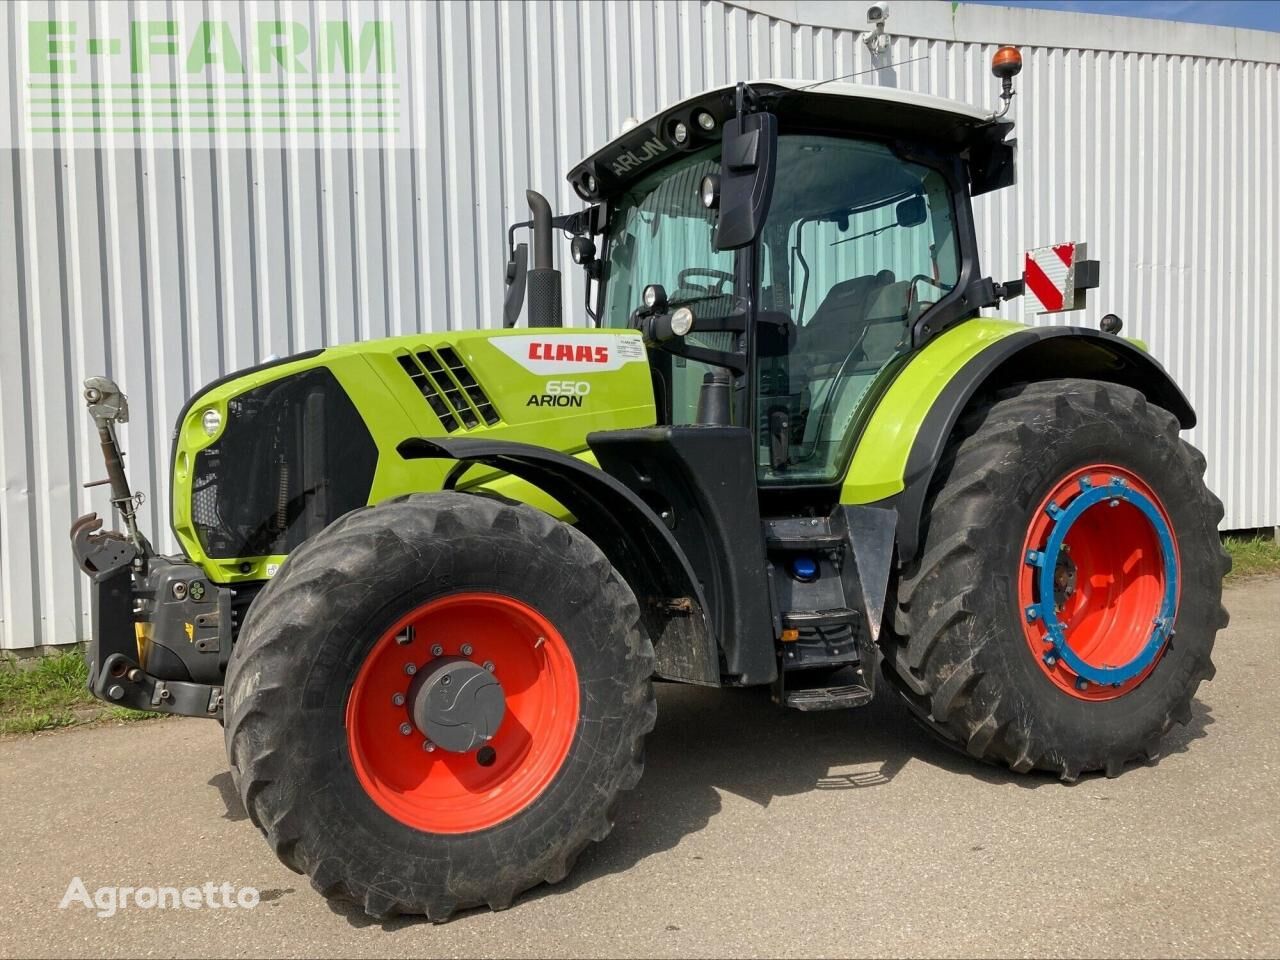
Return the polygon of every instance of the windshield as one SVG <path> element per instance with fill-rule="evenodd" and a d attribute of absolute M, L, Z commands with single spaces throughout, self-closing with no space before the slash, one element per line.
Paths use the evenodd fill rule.
<path fill-rule="evenodd" d="M 685 157 L 642 180 L 613 202 L 606 231 L 606 267 L 602 321 L 605 327 L 627 328 L 632 312 L 641 305 L 642 292 L 648 284 L 661 284 L 672 307 L 698 301 L 697 316 L 705 318 L 726 315 L 732 308 L 736 288 L 734 279 L 735 253 L 716 250 L 712 244 L 716 213 L 703 206 L 698 189 L 705 175 L 719 173 L 719 145 Z M 669 371 L 665 363 L 655 368 L 671 407 L 671 423 L 684 424 L 695 422 L 698 392 L 708 365 L 672 356 Z M 729 349 L 732 334 L 695 332 L 685 338 L 689 344 L 721 350 Z"/>
<path fill-rule="evenodd" d="M 698 188 L 705 175 L 719 173 L 719 147 L 697 152 L 642 180 L 614 202 L 607 229 L 607 272 L 604 297 L 604 326 L 627 327 L 631 313 L 640 305 L 643 288 L 650 284 L 662 284 L 672 304 L 730 296 L 733 291 L 734 252 L 714 250 L 712 239 L 716 214 L 702 205 Z"/>
<path fill-rule="evenodd" d="M 847 465 L 857 420 L 877 384 L 885 380 L 895 359 L 909 351 L 913 321 L 957 284 L 959 258 L 948 184 L 939 171 L 903 160 L 880 143 L 809 135 L 792 135 L 779 138 L 777 183 L 762 236 L 761 321 L 757 337 L 758 476 L 763 484 L 836 482 Z"/>

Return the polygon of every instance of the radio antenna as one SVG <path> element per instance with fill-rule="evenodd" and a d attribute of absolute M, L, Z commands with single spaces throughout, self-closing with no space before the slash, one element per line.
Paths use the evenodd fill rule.
<path fill-rule="evenodd" d="M 895 67 L 928 59 L 927 54 L 894 63 L 890 63 L 836 77 L 821 80 L 811 84 L 786 91 L 786 93 L 796 93 L 813 89 L 828 83 L 841 81 L 891 67 Z"/>

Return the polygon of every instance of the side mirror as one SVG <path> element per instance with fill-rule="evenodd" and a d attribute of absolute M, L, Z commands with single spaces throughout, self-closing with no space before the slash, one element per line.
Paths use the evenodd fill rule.
<path fill-rule="evenodd" d="M 504 299 L 504 328 L 512 328 L 517 324 L 523 304 L 528 266 L 528 243 L 520 243 L 514 250 L 506 269 L 506 291 Z"/>
<path fill-rule="evenodd" d="M 896 208 L 897 223 L 899 227 L 909 228 L 924 224 L 927 219 L 927 207 L 924 197 L 919 196 L 910 198 L 899 203 Z"/>
<path fill-rule="evenodd" d="M 719 217 L 712 242 L 717 250 L 731 250 L 750 245 L 758 236 L 770 203 L 774 183 L 777 142 L 777 119 L 773 114 L 763 112 L 749 114 L 725 123 L 723 132 L 719 200 Z"/>
<path fill-rule="evenodd" d="M 1016 140 L 1003 141 L 992 137 L 971 145 L 969 162 L 970 196 L 977 196 L 1013 185 L 1016 181 L 1015 169 L 1016 153 Z M 1009 125 L 1003 125 L 1005 129 L 997 135 L 1002 137 Z"/>

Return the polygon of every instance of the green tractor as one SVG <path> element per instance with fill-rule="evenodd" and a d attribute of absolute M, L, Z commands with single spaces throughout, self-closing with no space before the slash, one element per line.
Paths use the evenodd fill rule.
<path fill-rule="evenodd" d="M 1157 757 L 1162 736 L 1188 716 L 1224 614 L 1218 501 L 1204 485 L 1205 459 L 1179 437 L 1195 413 L 1164 369 L 1110 317 L 1101 330 L 984 320 L 980 312 L 1022 292 L 1023 280 L 998 283 L 981 272 L 970 197 L 1013 183 L 1014 150 L 1003 114 L 890 88 L 772 81 L 715 88 L 633 126 L 569 172 L 585 209 L 559 217 L 533 192 L 531 221 L 511 228 L 504 328 L 428 333 L 309 351 L 239 372 L 200 389 L 179 414 L 172 450 L 172 527 L 183 556 L 159 556 L 139 530 L 114 428 L 129 415 L 120 389 L 103 377 L 85 383 L 124 531 L 106 533 L 93 513 L 73 525 L 74 553 L 93 583 L 92 692 L 112 704 L 219 720 L 243 807 L 282 860 L 326 896 L 355 900 L 369 915 L 424 914 L 437 922 L 468 906 L 507 907 L 522 890 L 564 878 L 587 843 L 607 836 L 618 796 L 636 785 L 657 711 L 652 679 L 722 687 L 768 687 L 780 710 L 862 707 L 887 685 L 930 732 L 979 761 L 1071 779 Z M 584 326 L 564 327 L 554 231 L 570 234 L 572 259 L 585 276 Z M 995 60 L 1007 105 L 1018 53 L 1006 47 Z M 1080 262 L 1075 283 L 1086 288 L 1097 265 Z"/>

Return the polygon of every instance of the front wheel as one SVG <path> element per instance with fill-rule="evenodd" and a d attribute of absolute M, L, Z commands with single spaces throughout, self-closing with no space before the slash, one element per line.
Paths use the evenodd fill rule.
<path fill-rule="evenodd" d="M 613 803 L 640 778 L 643 736 L 652 728 L 656 709 L 650 682 L 653 655 L 634 596 L 596 546 L 579 532 L 529 507 L 457 493 L 417 495 L 352 512 L 300 547 L 255 600 L 233 653 L 226 684 L 226 743 L 236 784 L 247 811 L 286 865 L 308 875 L 322 895 L 355 901 L 374 917 L 416 912 L 443 921 L 456 909 L 478 905 L 502 908 L 528 886 L 564 878 L 583 846 L 608 834 Z"/>
<path fill-rule="evenodd" d="M 1204 458 L 1180 438 L 1176 418 L 1127 387 L 1087 380 L 1057 380 L 1014 387 L 963 416 L 938 468 L 927 503 L 925 530 L 918 558 L 902 572 L 893 627 L 884 637 L 886 674 L 919 719 L 947 742 L 973 756 L 1023 771 L 1042 768 L 1069 780 L 1094 769 L 1115 776 L 1129 760 L 1155 758 L 1162 738 L 1176 722 L 1187 723 L 1197 685 L 1214 674 L 1210 656 L 1216 632 L 1227 623 L 1220 587 L 1230 564 L 1216 531 L 1223 507 L 1203 483 Z"/>

